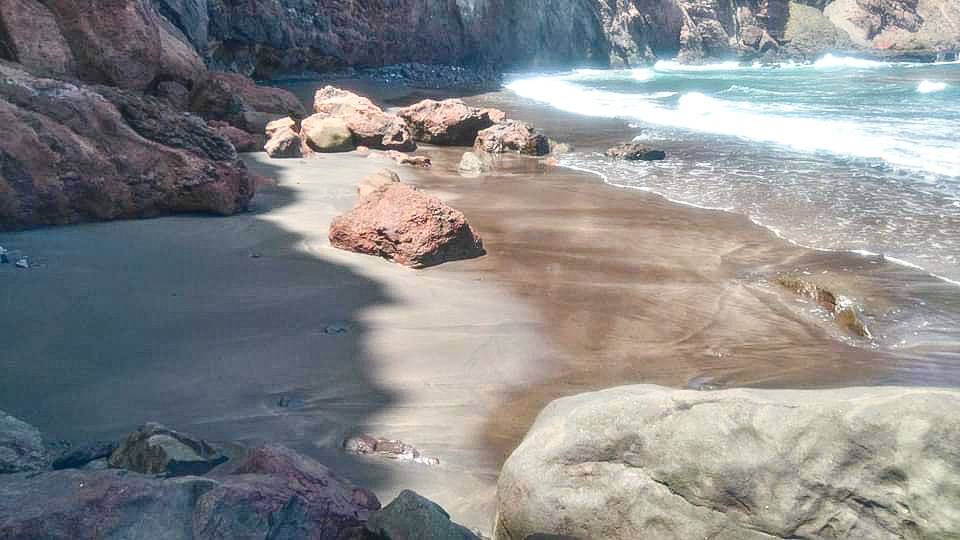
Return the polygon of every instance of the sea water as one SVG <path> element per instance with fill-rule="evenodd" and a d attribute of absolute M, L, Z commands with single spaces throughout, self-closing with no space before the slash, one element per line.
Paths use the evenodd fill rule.
<path fill-rule="evenodd" d="M 827 55 L 814 63 L 762 65 L 731 62 L 692 66 L 664 60 L 648 68 L 617 70 L 575 70 L 561 73 L 515 75 L 507 88 L 518 96 L 581 115 L 622 118 L 631 124 L 634 139 L 668 151 L 668 158 L 660 162 L 622 162 L 606 159 L 597 149 L 575 151 L 562 157 L 561 164 L 597 172 L 612 184 L 653 191 L 684 203 L 742 213 L 793 241 L 812 248 L 879 253 L 891 260 L 914 265 L 960 285 L 960 63 L 893 63 Z"/>

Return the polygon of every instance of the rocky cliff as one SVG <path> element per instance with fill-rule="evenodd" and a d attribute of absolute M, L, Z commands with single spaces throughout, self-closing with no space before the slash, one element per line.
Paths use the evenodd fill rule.
<path fill-rule="evenodd" d="M 511 67 L 540 67 L 572 64 L 607 65 L 634 65 L 658 58 L 678 56 L 686 61 L 774 54 L 815 54 L 838 49 L 886 54 L 930 54 L 960 50 L 960 3 L 956 0 L 805 0 L 801 3 L 779 0 L 404 0 L 372 2 L 359 0 L 154 0 L 158 9 L 213 67 L 263 78 L 305 71 L 321 71 L 348 66 L 376 66 L 405 62 L 456 64 L 491 63 Z"/>

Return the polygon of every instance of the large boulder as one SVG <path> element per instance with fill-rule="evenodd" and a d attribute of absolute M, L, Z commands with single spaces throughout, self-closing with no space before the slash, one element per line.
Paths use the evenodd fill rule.
<path fill-rule="evenodd" d="M 5 474 L 46 469 L 49 465 L 50 461 L 39 430 L 33 426 L 0 410 L 0 474 Z"/>
<path fill-rule="evenodd" d="M 193 538 L 198 540 L 231 538 L 312 539 L 339 539 L 363 526 L 371 512 L 381 507 L 374 494 L 342 480 L 321 464 L 284 448 L 268 446 L 253 450 L 236 464 L 236 468 L 203 477 L 194 476 L 166 478 L 116 470 L 87 471 L 73 470 L 6 475 L 0 483 L 0 538 L 11 539 L 67 538 L 80 540 L 108 538 L 157 539 Z"/>
<path fill-rule="evenodd" d="M 237 152 L 252 152 L 257 151 L 259 146 L 257 138 L 252 134 L 238 128 L 226 122 L 211 120 L 208 125 L 232 144 Z"/>
<path fill-rule="evenodd" d="M 476 257 L 484 253 L 481 239 L 470 227 L 462 213 L 448 206 L 438 199 L 406 184 L 388 183 L 361 199 L 352 210 L 334 219 L 330 227 L 329 238 L 332 245 L 341 249 L 383 257 L 403 265 L 417 268 L 435 265 L 446 261 Z"/>
<path fill-rule="evenodd" d="M 208 212 L 227 215 L 244 210 L 253 194 L 253 181 L 231 145 L 198 118 L 177 113 L 160 101 L 113 88 L 83 86 L 33 76 L 11 64 L 0 62 L 0 122 L 5 126 L 5 136 L 0 139 L 0 230 L 97 220 L 148 217 L 181 212 Z"/>
<path fill-rule="evenodd" d="M 452 521 L 449 515 L 442 507 L 411 490 L 403 490 L 393 501 L 381 510 L 371 514 L 366 528 L 382 539 L 387 540 L 481 540 L 478 536 L 466 528 Z"/>
<path fill-rule="evenodd" d="M 190 96 L 190 110 L 208 120 L 224 121 L 236 127 L 255 134 L 263 133 L 267 124 L 278 116 L 293 116 L 300 119 L 305 115 L 305 108 L 298 98 L 288 91 L 279 88 L 259 86 L 252 80 L 240 74 L 220 72 L 210 72 L 206 78 L 194 89 Z"/>
<path fill-rule="evenodd" d="M 326 153 L 350 151 L 354 149 L 353 136 L 345 121 L 339 118 L 315 114 L 303 120 L 301 124 L 300 133 L 306 147 L 315 152 Z"/>
<path fill-rule="evenodd" d="M 440 101 L 428 99 L 398 111 L 398 115 L 406 121 L 411 130 L 416 141 L 438 145 L 471 146 L 475 140 L 478 132 L 492 126 L 496 123 L 505 119 L 504 113 L 494 109 L 482 109 L 468 106 L 460 99 L 448 99 Z"/>
<path fill-rule="evenodd" d="M 290 127 L 284 127 L 272 131 L 264 147 L 264 149 L 268 156 L 272 158 L 298 158 L 303 156 L 303 142 L 300 135 Z"/>
<path fill-rule="evenodd" d="M 131 434 L 111 453 L 109 460 L 110 466 L 145 474 L 163 474 L 171 476 L 194 475 L 204 474 L 214 467 L 226 461 L 227 458 L 204 441 L 183 433 L 178 432 L 156 423 L 148 423 Z"/>
<path fill-rule="evenodd" d="M 549 140 L 528 124 L 514 120 L 508 120 L 504 122 L 478 132 L 474 145 L 477 150 L 489 153 L 518 153 L 527 155 L 540 156 L 549 154 Z"/>
<path fill-rule="evenodd" d="M 72 51 L 60 30 L 53 13 L 43 4 L 35 0 L 4 0 L 0 5 L 0 40 L 5 42 L 9 50 L 9 59 L 17 61 L 29 69 L 47 72 L 51 74 L 68 76 L 76 74 L 76 66 Z"/>
<path fill-rule="evenodd" d="M 565 535 L 576 538 L 741 539 L 796 538 L 949 538 L 960 532 L 960 392 L 940 389 L 879 387 L 805 391 L 740 389 L 703 392 L 643 385 L 621 387 L 559 399 L 547 406 L 504 466 L 498 484 L 498 514 L 495 537 L 500 540 L 521 540 L 537 534 Z"/>
<path fill-rule="evenodd" d="M 413 151 L 417 146 L 410 131 L 403 119 L 396 115 L 385 112 L 367 98 L 329 85 L 315 92 L 314 111 L 322 117 L 331 117 L 340 119 L 345 122 L 353 135 L 354 145 L 377 149 L 404 151 Z"/>

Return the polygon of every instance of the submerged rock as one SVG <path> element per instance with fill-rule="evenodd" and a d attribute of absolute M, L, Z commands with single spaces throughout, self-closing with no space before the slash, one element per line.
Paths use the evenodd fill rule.
<path fill-rule="evenodd" d="M 282 115 L 292 115 L 301 119 L 305 112 L 303 105 L 298 98 L 288 91 L 278 88 L 259 86 L 249 78 L 235 73 L 211 72 L 192 92 L 190 98 L 190 110 L 209 120 L 223 121 L 250 133 L 261 133 L 272 118 Z"/>
<path fill-rule="evenodd" d="M 362 179 L 357 189 L 358 195 L 362 198 L 370 194 L 384 186 L 393 183 L 399 183 L 401 180 L 398 174 L 393 170 L 384 168 L 377 172 Z"/>
<path fill-rule="evenodd" d="M 485 154 L 481 155 L 474 152 L 465 152 L 462 157 L 458 165 L 458 171 L 465 176 L 478 176 L 485 172 L 489 171 L 491 168 L 489 160 Z"/>
<path fill-rule="evenodd" d="M 640 385 L 615 388 L 560 399 L 547 406 L 502 469 L 498 487 L 498 517 L 495 537 L 500 540 L 520 540 L 538 533 L 587 538 L 629 539 L 644 538 L 725 538 L 734 539 L 803 538 L 945 538 L 960 529 L 960 393 L 954 390 L 882 387 L 803 391 L 734 389 L 704 392 Z"/>
<path fill-rule="evenodd" d="M 111 455 L 109 461 L 111 467 L 124 469 L 145 474 L 165 474 L 169 476 L 196 475 L 204 474 L 214 467 L 226 461 L 227 457 L 221 454 L 204 441 L 170 429 L 155 423 L 148 423 L 127 437 Z"/>
<path fill-rule="evenodd" d="M 314 111 L 322 117 L 336 118 L 342 120 L 352 133 L 354 145 L 387 150 L 410 151 L 416 149 L 416 144 L 405 122 L 399 116 L 385 112 L 368 99 L 353 93 L 330 86 L 326 86 L 315 93 Z"/>
<path fill-rule="evenodd" d="M 839 326 L 853 335 L 864 338 L 872 338 L 871 333 L 861 318 L 857 307 L 851 302 L 842 297 L 807 280 L 794 276 L 778 276 L 776 282 L 781 286 L 799 295 L 813 300 L 831 315 Z"/>
<path fill-rule="evenodd" d="M 107 461 L 112 454 L 119 446 L 117 442 L 111 441 L 100 441 L 69 448 L 62 452 L 52 463 L 53 470 L 86 468 L 92 462 L 104 461 L 104 465 L 108 465 Z"/>
<path fill-rule="evenodd" d="M 389 183 L 363 197 L 352 210 L 334 219 L 330 227 L 329 238 L 332 245 L 341 249 L 379 256 L 406 266 L 418 268 L 436 265 L 447 261 L 477 257 L 485 253 L 480 238 L 470 227 L 462 213 L 448 206 L 438 199 L 405 184 Z"/>
<path fill-rule="evenodd" d="M 49 458 L 40 431 L 33 426 L 0 410 L 0 474 L 7 474 L 20 472 L 44 470 L 49 467 Z M 5 480 L 0 480 L 1 485 Z"/>
<path fill-rule="evenodd" d="M 475 140 L 478 132 L 506 119 L 504 113 L 495 109 L 484 109 L 467 106 L 464 102 L 458 99 L 448 99 L 440 101 L 428 99 L 398 111 L 399 116 L 406 121 L 412 132 L 415 140 L 431 144 L 440 145 L 471 146 Z"/>
<path fill-rule="evenodd" d="M 381 510 L 372 513 L 365 528 L 384 540 L 481 540 L 478 536 L 465 527 L 452 521 L 449 515 L 442 507 L 411 490 L 404 490 L 394 500 Z"/>
<path fill-rule="evenodd" d="M 228 123 L 220 121 L 209 121 L 208 125 L 215 130 L 224 138 L 232 144 L 237 152 L 253 152 L 258 150 L 258 142 L 255 136 Z"/>
<path fill-rule="evenodd" d="M 536 156 L 541 156 L 549 153 L 549 142 L 545 136 L 536 132 L 533 127 L 523 122 L 512 120 L 507 120 L 502 123 L 490 127 L 479 132 L 474 145 L 477 150 L 489 153 L 505 153 L 512 152 Z"/>
<path fill-rule="evenodd" d="M 661 150 L 651 149 L 643 145 L 635 143 L 624 143 L 608 149 L 605 153 L 606 156 L 618 159 L 622 159 L 630 161 L 651 161 L 662 160 L 666 158 L 665 152 Z"/>

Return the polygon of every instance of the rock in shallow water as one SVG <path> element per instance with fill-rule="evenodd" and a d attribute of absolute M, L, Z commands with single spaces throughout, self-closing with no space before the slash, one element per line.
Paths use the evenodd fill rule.
<path fill-rule="evenodd" d="M 536 156 L 541 156 L 549 153 L 549 142 L 545 136 L 536 132 L 533 127 L 526 123 L 514 120 L 508 120 L 478 132 L 474 145 L 477 150 L 489 153 L 507 153 L 512 152 Z"/>
<path fill-rule="evenodd" d="M 436 265 L 447 261 L 477 257 L 485 253 L 481 239 L 468 224 L 463 214 L 439 200 L 405 184 L 389 183 L 362 198 L 352 210 L 334 219 L 330 226 L 329 237 L 331 244 L 338 248 L 382 257 L 406 266 L 418 268 Z"/>
<path fill-rule="evenodd" d="M 499 480 L 496 539 L 521 540 L 538 533 L 587 538 L 631 539 L 710 538 L 726 539 L 811 538 L 946 538 L 960 532 L 960 391 L 913 388 L 859 388 L 805 391 L 736 389 L 702 392 L 644 385 L 622 387 L 560 399 L 545 408 L 526 437 L 505 464 Z"/>

